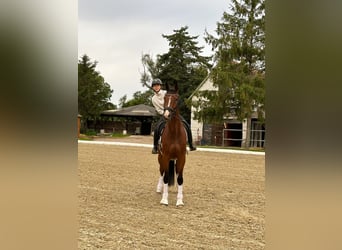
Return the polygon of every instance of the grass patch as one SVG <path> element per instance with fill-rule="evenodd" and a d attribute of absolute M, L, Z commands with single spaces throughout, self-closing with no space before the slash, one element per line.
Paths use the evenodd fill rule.
<path fill-rule="evenodd" d="M 79 138 L 77 139 L 80 140 L 84 140 L 89 141 L 93 140 L 93 136 L 86 135 L 84 134 L 80 134 Z"/>
<path fill-rule="evenodd" d="M 110 135 L 111 137 L 116 138 L 125 138 L 130 136 L 130 134 L 125 134 L 125 135 L 121 133 L 114 133 Z"/>
<path fill-rule="evenodd" d="M 263 148 L 247 148 L 231 147 L 214 146 L 206 145 L 201 145 L 203 146 L 198 146 L 196 147 L 203 148 L 220 149 L 236 150 L 249 151 L 261 152 L 265 152 L 265 149 Z"/>

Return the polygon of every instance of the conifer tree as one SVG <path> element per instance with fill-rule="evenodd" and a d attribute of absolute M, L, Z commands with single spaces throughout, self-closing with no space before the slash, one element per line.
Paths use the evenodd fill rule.
<path fill-rule="evenodd" d="M 197 110 L 194 117 L 202 121 L 213 122 L 222 121 L 223 117 L 232 116 L 236 116 L 240 121 L 247 120 L 247 130 L 249 133 L 250 119 L 254 111 L 257 112 L 261 120 L 264 116 L 265 90 L 265 4 L 264 0 L 232 0 L 230 12 L 224 12 L 221 21 L 217 23 L 216 36 L 212 35 L 207 32 L 205 39 L 207 43 L 211 45 L 214 52 L 214 65 L 210 74 L 210 77 L 218 91 L 204 91 L 197 94 L 198 101 L 192 104 Z"/>
<path fill-rule="evenodd" d="M 95 120 L 100 117 L 100 113 L 105 110 L 110 106 L 109 103 L 113 90 L 111 90 L 110 85 L 106 83 L 104 79 L 96 69 L 97 61 L 91 62 L 90 58 L 86 55 L 83 55 L 79 61 L 78 66 L 78 111 L 82 116 L 85 121 L 85 129 L 87 129 L 87 120 Z"/>
<path fill-rule="evenodd" d="M 200 83 L 208 74 L 209 62 L 210 58 L 200 55 L 203 49 L 203 47 L 198 46 L 198 36 L 193 36 L 189 35 L 187 25 L 177 30 L 174 30 L 174 34 L 168 35 L 162 34 L 162 37 L 168 40 L 169 46 L 169 52 L 157 56 L 156 62 L 153 62 L 151 56 L 147 55 L 142 56 L 143 67 L 149 71 L 142 74 L 141 81 L 144 83 L 152 78 L 160 78 L 164 84 L 177 81 L 179 88 L 179 92 L 182 105 L 180 107 L 180 112 L 185 119 L 190 122 L 191 110 L 186 104 L 186 100 L 192 93 Z"/>

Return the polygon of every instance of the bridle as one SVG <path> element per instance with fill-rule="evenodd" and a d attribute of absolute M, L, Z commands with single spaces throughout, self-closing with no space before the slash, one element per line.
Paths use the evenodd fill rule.
<path fill-rule="evenodd" d="M 168 120 L 171 120 L 174 116 L 176 114 L 177 108 L 177 103 L 179 95 L 177 94 L 166 94 L 164 98 L 164 112 L 163 116 Z M 175 102 L 172 102 L 173 101 Z"/>

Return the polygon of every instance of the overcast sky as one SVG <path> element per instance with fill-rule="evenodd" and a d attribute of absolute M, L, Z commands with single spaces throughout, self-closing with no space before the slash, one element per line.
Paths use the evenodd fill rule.
<path fill-rule="evenodd" d="M 147 90 L 140 82 L 140 74 L 142 70 L 141 57 L 142 53 L 151 54 L 154 58 L 158 54 L 167 53 L 169 48 L 167 41 L 161 34 L 169 35 L 174 34 L 173 30 L 179 29 L 184 26 L 188 26 L 189 35 L 198 37 L 199 46 L 204 46 L 203 55 L 211 55 L 210 46 L 205 43 L 203 39 L 205 28 L 211 34 L 215 34 L 216 23 L 221 20 L 224 11 L 228 12 L 231 0 L 174 0 L 170 1 L 162 0 L 79 0 L 78 53 L 79 58 L 85 54 L 98 62 L 97 69 L 114 91 L 111 100 L 117 106 L 121 97 L 127 95 L 128 101 L 136 91 L 143 91 Z"/>

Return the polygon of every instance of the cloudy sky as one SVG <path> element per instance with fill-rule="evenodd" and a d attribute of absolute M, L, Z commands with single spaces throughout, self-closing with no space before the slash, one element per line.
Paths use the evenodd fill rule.
<path fill-rule="evenodd" d="M 117 106 L 121 97 L 127 95 L 128 99 L 132 98 L 133 92 L 146 90 L 140 82 L 140 73 L 142 69 L 141 58 L 142 53 L 151 54 L 154 58 L 158 54 L 167 53 L 169 48 L 167 41 L 161 34 L 172 35 L 174 30 L 188 25 L 188 31 L 191 36 L 198 36 L 199 46 L 204 46 L 203 55 L 211 55 L 210 47 L 203 40 L 205 29 L 211 34 L 215 34 L 216 24 L 221 18 L 224 11 L 229 11 L 230 0 L 174 0 L 170 1 L 162 0 L 79 0 L 78 51 L 79 58 L 86 53 L 94 61 L 98 62 L 97 69 L 114 91 L 111 100 Z"/>

